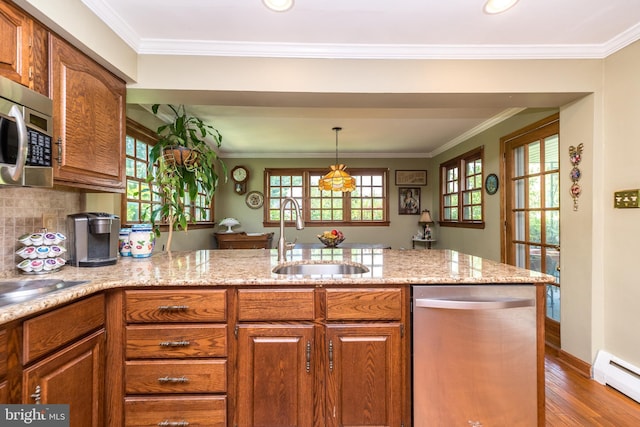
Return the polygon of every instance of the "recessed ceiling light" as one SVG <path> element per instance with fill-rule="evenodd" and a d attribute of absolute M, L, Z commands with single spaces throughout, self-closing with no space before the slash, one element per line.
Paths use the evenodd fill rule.
<path fill-rule="evenodd" d="M 484 12 L 488 14 L 498 14 L 504 12 L 514 6 L 519 0 L 487 0 L 484 7 Z"/>
<path fill-rule="evenodd" d="M 288 10 L 292 8 L 295 0 L 263 0 L 264 5 L 271 10 L 279 12 L 283 12 Z"/>

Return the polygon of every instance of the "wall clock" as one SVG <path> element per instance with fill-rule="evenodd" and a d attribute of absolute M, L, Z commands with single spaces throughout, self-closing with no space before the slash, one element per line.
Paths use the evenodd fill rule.
<path fill-rule="evenodd" d="M 246 205 L 252 209 L 258 209 L 262 207 L 264 202 L 264 197 L 262 193 L 258 191 L 252 191 L 247 194 L 247 195 L 245 199 Z"/>
<path fill-rule="evenodd" d="M 485 188 L 486 192 L 490 195 L 492 195 L 496 193 L 499 187 L 499 182 L 498 178 L 496 174 L 492 174 L 488 175 L 485 181 Z"/>
<path fill-rule="evenodd" d="M 239 165 L 233 168 L 231 172 L 231 176 L 234 183 L 234 192 L 240 195 L 246 193 L 246 185 L 249 178 L 249 173 L 248 169 L 244 166 Z"/>

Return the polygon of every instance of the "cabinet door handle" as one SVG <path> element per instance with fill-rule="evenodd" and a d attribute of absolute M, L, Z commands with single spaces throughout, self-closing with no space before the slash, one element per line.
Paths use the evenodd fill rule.
<path fill-rule="evenodd" d="M 163 383 L 188 383 L 189 379 L 188 378 L 184 376 L 180 377 L 174 377 L 164 376 L 166 377 L 162 377 L 158 378 L 158 382 Z"/>
<path fill-rule="evenodd" d="M 37 404 L 41 404 L 41 387 L 38 385 L 37 385 L 34 393 L 29 396 L 34 399 L 34 403 Z"/>
<path fill-rule="evenodd" d="M 158 306 L 158 310 L 161 311 L 181 311 L 188 310 L 190 306 L 186 305 L 160 305 L 162 306 Z"/>
<path fill-rule="evenodd" d="M 329 346 L 328 350 L 329 354 L 329 367 L 331 373 L 333 370 L 333 343 L 331 339 L 329 342 Z"/>
<path fill-rule="evenodd" d="M 186 340 L 181 340 L 183 341 L 164 341 L 158 344 L 162 347 L 186 347 L 190 345 L 190 341 Z"/>
<path fill-rule="evenodd" d="M 190 425 L 191 424 L 187 421 L 177 421 L 173 422 L 171 421 L 166 420 L 159 422 L 157 425 L 161 427 L 185 427 Z"/>
<path fill-rule="evenodd" d="M 58 164 L 58 168 L 60 168 L 62 164 L 62 141 L 61 137 L 58 137 L 57 142 L 56 140 L 55 145 L 57 145 L 57 157 L 56 159 Z"/>
<path fill-rule="evenodd" d="M 306 345 L 306 372 L 309 373 L 310 373 L 311 353 L 311 344 L 309 339 Z"/>

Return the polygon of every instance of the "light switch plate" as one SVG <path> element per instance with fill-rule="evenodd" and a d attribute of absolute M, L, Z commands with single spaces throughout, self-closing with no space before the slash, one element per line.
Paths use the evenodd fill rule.
<path fill-rule="evenodd" d="M 617 191 L 614 194 L 614 208 L 636 208 L 640 207 L 640 189 L 635 189 L 631 190 L 627 190 Z"/>

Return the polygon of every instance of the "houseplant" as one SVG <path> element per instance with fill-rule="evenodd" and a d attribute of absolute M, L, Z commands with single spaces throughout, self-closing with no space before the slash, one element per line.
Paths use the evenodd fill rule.
<path fill-rule="evenodd" d="M 196 217 L 191 215 L 189 209 L 185 210 L 186 204 L 197 199 L 198 192 L 205 193 L 204 205 L 209 206 L 218 184 L 219 178 L 217 167 L 220 167 L 221 175 L 226 178 L 227 173 L 225 164 L 218 156 L 213 146 L 205 140 L 209 137 L 216 149 L 221 146 L 222 136 L 218 130 L 198 117 L 188 114 L 184 105 L 177 106 L 166 105 L 173 115 L 172 121 L 157 128 L 159 139 L 149 152 L 149 172 L 146 180 L 154 185 L 154 192 L 161 200 L 161 204 L 151 212 L 151 219 L 155 232 L 159 235 L 158 221 L 167 221 L 169 228 L 166 250 L 170 251 L 173 230 L 182 229 L 186 231 L 189 222 L 196 222 Z M 154 104 L 151 111 L 157 115 L 161 104 Z"/>

